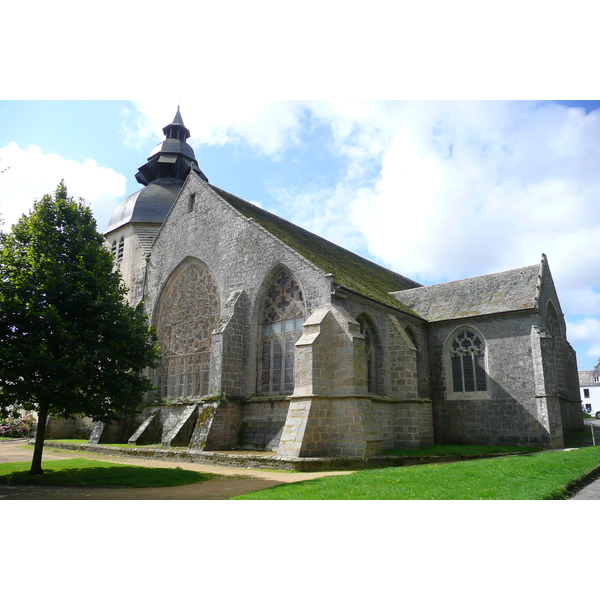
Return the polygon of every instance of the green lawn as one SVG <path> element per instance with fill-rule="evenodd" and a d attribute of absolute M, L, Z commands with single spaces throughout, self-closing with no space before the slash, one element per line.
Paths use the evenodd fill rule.
<path fill-rule="evenodd" d="M 460 456 L 523 453 L 533 452 L 541 450 L 541 448 L 536 448 L 517 446 L 491 446 L 469 445 L 437 445 L 414 449 L 405 449 L 389 450 L 384 452 L 385 455 L 404 456 Z"/>
<path fill-rule="evenodd" d="M 482 499 L 521 500 L 563 499 L 571 495 L 566 488 L 600 466 L 600 446 L 558 452 L 548 452 L 518 456 L 511 456 L 452 463 L 390 468 L 360 471 L 347 475 L 331 476 L 313 480 L 279 486 L 237 497 L 236 499 L 261 500 L 430 500 L 477 500 Z"/>
<path fill-rule="evenodd" d="M 65 459 L 67 460 L 44 461 L 42 465 L 44 471 L 44 475 L 30 476 L 29 471 L 30 463 L 21 462 L 13 463 L 0 463 L 0 484 L 91 486 L 101 487 L 105 486 L 148 487 L 169 487 L 201 482 L 213 477 L 208 474 L 176 468 L 155 468 L 126 465 L 86 459 Z"/>

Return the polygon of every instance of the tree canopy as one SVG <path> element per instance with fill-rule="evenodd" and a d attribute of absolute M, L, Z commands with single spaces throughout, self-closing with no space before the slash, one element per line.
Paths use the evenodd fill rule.
<path fill-rule="evenodd" d="M 62 181 L 53 195 L 46 195 L 0 239 L 0 409 L 14 406 L 38 411 L 38 432 L 31 472 L 40 472 L 46 416 L 72 417 L 85 415 L 99 421 L 107 422 L 136 405 L 152 386 L 143 374 L 144 368 L 156 366 L 158 354 L 155 335 L 140 307 L 132 307 L 125 303 L 126 289 L 100 234 L 90 209 L 82 200 L 76 201 L 69 197 Z"/>

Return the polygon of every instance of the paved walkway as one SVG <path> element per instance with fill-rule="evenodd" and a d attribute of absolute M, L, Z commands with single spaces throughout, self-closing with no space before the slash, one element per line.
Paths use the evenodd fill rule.
<path fill-rule="evenodd" d="M 600 500 L 600 478 L 585 487 L 575 495 L 569 499 L 571 500 Z"/>
<path fill-rule="evenodd" d="M 86 458 L 108 462 L 153 467 L 180 468 L 214 474 L 220 476 L 202 483 L 166 488 L 79 488 L 73 487 L 0 485 L 0 500 L 6 499 L 85 500 L 117 499 L 122 500 L 165 500 L 169 499 L 210 500 L 221 500 L 281 484 L 314 479 L 322 476 L 348 474 L 348 471 L 309 473 L 283 472 L 220 466 L 211 464 L 165 461 L 132 457 L 103 455 L 52 448 L 44 448 L 43 461 L 76 458 Z M 24 441 L 14 442 L 0 442 L 0 462 L 31 462 L 33 447 Z"/>

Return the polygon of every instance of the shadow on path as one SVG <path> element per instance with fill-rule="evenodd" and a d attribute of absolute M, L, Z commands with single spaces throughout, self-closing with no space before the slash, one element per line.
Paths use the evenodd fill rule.
<path fill-rule="evenodd" d="M 45 447 L 43 461 L 86 457 L 92 460 L 140 466 L 178 468 L 214 474 L 219 476 L 201 483 L 162 488 L 88 487 L 44 486 L 33 486 L 4 484 L 0 485 L 0 500 L 197 500 L 223 500 L 254 491 L 276 486 L 281 484 L 307 480 L 330 475 L 341 475 L 350 473 L 341 471 L 309 473 L 281 472 L 195 463 L 167 461 L 95 454 L 91 457 L 88 453 Z M 13 462 L 31 462 L 33 448 L 25 441 L 0 442 L 0 463 Z"/>

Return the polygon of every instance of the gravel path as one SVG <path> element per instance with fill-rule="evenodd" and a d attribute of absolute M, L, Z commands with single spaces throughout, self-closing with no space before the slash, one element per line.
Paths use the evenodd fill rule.
<path fill-rule="evenodd" d="M 189 500 L 221 500 L 285 483 L 308 480 L 330 475 L 339 475 L 349 473 L 339 471 L 331 472 L 305 473 L 281 472 L 221 466 L 206 464 L 153 460 L 131 457 L 102 455 L 52 448 L 44 448 L 43 461 L 85 457 L 93 460 L 141 466 L 174 468 L 179 467 L 184 469 L 216 474 L 220 476 L 202 483 L 166 488 L 108 488 L 0 485 L 0 500 L 14 499 L 63 500 L 166 500 L 170 499 Z M 33 447 L 22 441 L 0 442 L 0 463 L 11 462 L 31 462 Z"/>

